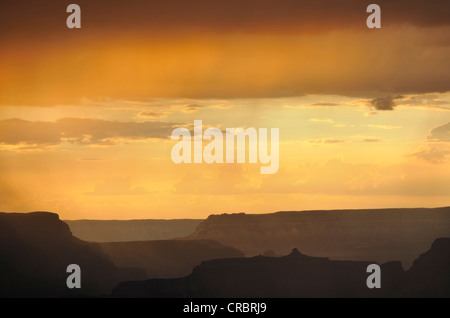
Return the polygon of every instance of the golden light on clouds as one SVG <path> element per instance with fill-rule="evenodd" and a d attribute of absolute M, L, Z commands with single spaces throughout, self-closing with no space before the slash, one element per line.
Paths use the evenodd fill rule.
<path fill-rule="evenodd" d="M 337 31 L 325 34 L 288 36 L 258 35 L 193 36 L 161 38 L 148 38 L 144 36 L 120 37 L 114 39 L 77 41 L 56 45 L 49 51 L 38 48 L 25 56 L 9 50 L 0 55 L 5 64 L 0 81 L 0 103 L 8 105 L 54 105 L 79 102 L 83 99 L 120 98 L 173 97 L 206 98 L 269 97 L 325 93 L 375 97 L 381 94 L 401 94 L 413 91 L 423 92 L 433 90 L 442 91 L 446 80 L 442 70 L 450 67 L 446 48 L 439 48 L 432 44 L 424 44 L 423 31 L 408 27 L 379 34 L 369 34 L 365 31 L 343 32 Z"/>
<path fill-rule="evenodd" d="M 78 1 L 83 11 L 83 28 L 69 31 L 64 26 L 65 6 L 47 1 L 40 7 L 21 7 L 10 1 L 1 2 L 0 10 L 11 14 L 0 22 L 0 54 L 1 67 L 0 76 L 0 211 L 47 210 L 57 212 L 64 218 L 126 219 L 131 218 L 202 218 L 212 213 L 237 212 L 261 213 L 281 210 L 436 206 L 449 204 L 450 192 L 448 124 L 450 120 L 450 38 L 447 3 L 442 3 L 437 11 L 430 5 L 418 11 L 413 0 L 408 14 L 403 10 L 405 2 L 382 1 L 383 29 L 369 31 L 365 26 L 365 6 L 357 1 L 327 2 L 334 10 L 323 11 L 317 1 L 282 1 L 274 8 L 271 1 L 245 2 L 180 1 L 173 9 L 164 2 L 131 2 L 126 5 L 118 1 Z M 205 127 L 232 128 L 280 128 L 280 169 L 275 175 L 262 176 L 258 164 L 173 164 L 170 155 L 173 144 L 169 137 L 174 127 L 192 127 L 194 120 L 202 120 Z"/>

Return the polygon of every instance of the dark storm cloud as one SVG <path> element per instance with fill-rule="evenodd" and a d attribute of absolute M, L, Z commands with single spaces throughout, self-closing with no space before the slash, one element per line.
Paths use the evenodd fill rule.
<path fill-rule="evenodd" d="M 375 109 L 380 110 L 392 110 L 394 109 L 396 105 L 394 101 L 394 100 L 398 98 L 402 98 L 402 96 L 393 97 L 391 96 L 386 96 L 388 97 L 375 98 L 370 101 L 370 103 Z"/>
<path fill-rule="evenodd" d="M 96 100 L 104 98 L 120 99 L 165 97 L 169 98 L 216 99 L 276 97 L 298 96 L 308 94 L 332 94 L 367 98 L 450 91 L 450 73 L 445 71 L 450 65 L 446 43 L 450 43 L 450 1 L 382 0 L 376 2 L 381 6 L 382 30 L 369 30 L 366 26 L 366 7 L 373 1 L 341 0 L 143 0 L 118 1 L 114 0 L 76 0 L 81 8 L 82 29 L 70 31 L 66 26 L 68 1 L 52 0 L 33 1 L 1 0 L 0 5 L 0 61 L 0 106 L 47 106 L 79 104 L 82 99 Z M 373 100 L 373 107 L 382 110 L 393 110 L 395 98 L 381 97 Z M 199 105 L 191 104 L 183 110 L 188 113 L 200 110 Z M 148 113 L 147 118 L 166 115 L 166 111 L 160 113 Z M 322 103 L 316 106 L 339 106 L 332 103 Z"/>
<path fill-rule="evenodd" d="M 177 33 L 182 32 L 218 33 L 225 32 L 266 32 L 273 33 L 312 32 L 336 29 L 347 27 L 365 28 L 366 8 L 373 1 L 343 0 L 218 0 L 174 0 L 154 1 L 133 0 L 127 1 L 119 0 L 79 0 L 75 2 L 82 8 L 82 28 L 102 30 L 103 32 L 112 34 L 130 29 L 142 31 L 148 31 L 152 34 L 163 32 Z M 20 34 L 28 36 L 39 37 L 65 31 L 66 7 L 71 2 L 56 0 L 27 1 L 3 0 L 0 3 L 0 10 L 3 14 L 0 20 L 0 31 L 2 36 L 16 36 Z M 379 0 L 375 2 L 382 8 L 382 22 L 384 27 L 395 24 L 408 24 L 427 27 L 450 25 L 450 2 L 446 0 L 425 1 L 421 0 Z"/>

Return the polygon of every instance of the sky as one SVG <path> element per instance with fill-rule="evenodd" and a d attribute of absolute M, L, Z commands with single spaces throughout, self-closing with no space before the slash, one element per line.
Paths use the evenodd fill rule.
<path fill-rule="evenodd" d="M 18 1 L 2 0 L 0 6 L 0 211 L 50 211 L 58 213 L 62 219 L 83 219 L 204 218 L 211 214 L 240 212 L 253 213 L 322 209 L 448 206 L 450 201 L 450 3 L 446 1 L 377 1 L 381 9 L 381 29 L 367 29 L 366 24 L 368 1 L 254 0 L 80 1 Z M 192 131 L 194 120 L 202 120 L 204 128 L 279 128 L 279 169 L 275 174 L 261 175 L 259 164 L 175 164 L 171 158 L 171 148 L 177 143 L 169 138 L 174 128 L 185 127 Z M 81 29 L 68 29 L 66 7 L 73 2 L 81 7 Z"/>

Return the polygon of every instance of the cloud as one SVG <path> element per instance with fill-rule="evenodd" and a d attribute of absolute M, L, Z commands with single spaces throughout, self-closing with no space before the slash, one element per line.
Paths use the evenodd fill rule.
<path fill-rule="evenodd" d="M 142 118 L 157 118 L 166 117 L 167 115 L 167 114 L 162 112 L 148 111 L 143 111 L 138 113 L 137 117 Z"/>
<path fill-rule="evenodd" d="M 307 109 L 312 108 L 333 108 L 342 106 L 349 107 L 361 107 L 360 99 L 356 99 L 358 100 L 354 100 L 345 102 L 328 102 L 308 103 L 304 103 L 296 105 L 288 104 L 283 105 L 284 108 L 296 109 L 299 108 L 303 109 L 303 108 Z M 337 97 L 342 99 L 342 96 Z"/>
<path fill-rule="evenodd" d="M 428 140 L 450 142 L 450 122 L 447 123 L 442 125 L 434 128 L 431 130 L 427 137 Z"/>
<path fill-rule="evenodd" d="M 132 185 L 129 177 L 111 177 L 113 178 L 108 178 L 101 182 L 95 185 L 94 191 L 85 193 L 85 194 L 90 195 L 110 195 L 114 196 L 119 195 L 145 195 L 150 193 L 146 188 L 134 186 Z"/>
<path fill-rule="evenodd" d="M 0 78 L 0 106 L 46 106 L 77 104 L 84 98 L 94 100 L 108 97 L 116 99 L 170 97 L 175 98 L 245 98 L 298 96 L 308 94 L 332 94 L 362 97 L 450 91 L 450 73 L 442 71 L 450 68 L 446 43 L 450 43 L 449 1 L 439 0 L 431 1 L 381 0 L 377 3 L 382 7 L 382 30 L 368 30 L 365 24 L 367 1 L 301 0 L 216 0 L 157 1 L 79 0 L 83 13 L 83 29 L 70 33 L 64 23 L 66 4 L 56 0 L 30 1 L 2 0 L 0 4 L 0 11 L 5 13 L 0 22 L 0 37 L 5 44 L 0 51 L 2 66 Z M 373 100 L 373 107 L 384 110 L 392 110 L 394 101 L 385 97 Z M 187 106 L 184 111 L 196 111 L 198 107 Z"/>
<path fill-rule="evenodd" d="M 182 111 L 186 113 L 193 113 L 204 107 L 203 105 L 195 104 L 187 104 L 182 107 Z"/>
<path fill-rule="evenodd" d="M 367 1 L 342 0 L 337 2 L 333 0 L 280 0 L 276 1 L 264 0 L 224 0 L 148 1 L 130 0 L 125 3 L 120 0 L 80 0 L 76 3 L 82 8 L 84 23 L 83 28 L 92 28 L 100 32 L 115 34 L 123 30 L 128 32 L 141 30 L 154 32 L 159 35 L 170 35 L 176 33 L 203 33 L 220 34 L 226 32 L 259 33 L 273 32 L 289 34 L 295 32 L 321 32 L 344 28 L 361 28 L 361 23 L 365 28 L 366 6 L 371 3 Z M 8 13 L 2 17 L 0 29 L 12 37 L 20 36 L 39 24 L 41 32 L 35 33 L 38 38 L 47 37 L 67 31 L 61 28 L 61 11 L 64 15 L 67 4 L 53 0 L 27 1 L 2 0 L 0 4 L 0 12 Z M 450 6 L 447 0 L 435 0 L 431 2 L 419 0 L 377 0 L 382 10 L 382 21 L 384 28 L 400 24 L 406 24 L 424 27 L 449 26 Z"/>
<path fill-rule="evenodd" d="M 330 123 L 334 123 L 334 121 L 332 119 L 328 118 L 311 118 L 313 119 L 309 119 L 309 121 L 314 122 Z"/>
<path fill-rule="evenodd" d="M 320 144 L 329 144 L 344 143 L 345 141 L 341 139 L 329 138 L 324 138 L 320 139 L 316 139 L 308 140 L 309 143 Z"/>
<path fill-rule="evenodd" d="M 225 109 L 231 107 L 228 101 L 206 100 L 197 101 L 197 103 L 188 103 L 193 100 L 185 99 L 177 100 L 160 98 L 152 101 L 143 102 L 138 100 L 134 102 L 132 101 L 110 101 L 110 104 L 119 104 L 115 107 L 124 107 L 129 109 L 130 105 L 137 109 L 144 109 L 136 115 L 140 118 L 162 118 L 178 112 L 189 114 L 194 113 L 201 109 Z"/>
<path fill-rule="evenodd" d="M 427 136 L 425 142 L 416 152 L 409 154 L 409 155 L 428 162 L 435 164 L 439 164 L 448 163 L 450 159 L 450 122 L 433 128 Z"/>
<path fill-rule="evenodd" d="M 409 155 L 434 164 L 438 164 L 447 163 L 450 157 L 450 147 L 446 145 L 447 146 L 441 146 L 428 144 L 421 147 L 421 149 Z"/>
<path fill-rule="evenodd" d="M 321 102 L 312 104 L 313 106 L 317 106 L 332 107 L 342 105 L 339 103 L 324 102 Z"/>
<path fill-rule="evenodd" d="M 397 129 L 402 128 L 401 126 L 385 125 L 374 124 L 370 124 L 366 126 L 369 126 L 367 127 L 382 129 L 390 130 L 393 129 Z"/>
<path fill-rule="evenodd" d="M 98 119 L 76 118 L 64 118 L 53 122 L 38 121 L 34 122 L 20 119 L 8 119 L 0 121 L 0 144 L 5 145 L 19 145 L 25 147 L 29 147 L 52 146 L 67 142 L 80 145 L 113 145 L 119 143 L 119 139 L 135 140 L 153 138 L 167 139 L 176 124 L 155 121 L 149 122 L 128 122 L 110 121 Z"/>
<path fill-rule="evenodd" d="M 376 138 L 366 138 L 362 140 L 365 142 L 372 143 L 376 142 L 380 142 L 383 140 Z"/>
<path fill-rule="evenodd" d="M 402 98 L 398 98 L 396 101 L 397 106 L 408 107 L 418 107 L 428 109 L 432 109 L 445 110 L 450 111 L 450 107 L 449 94 L 439 94 L 430 93 L 426 94 L 414 95 L 403 96 Z"/>
<path fill-rule="evenodd" d="M 394 101 L 394 100 L 398 98 L 402 98 L 402 96 L 395 97 L 395 98 L 391 96 L 386 96 L 388 97 L 375 98 L 370 101 L 371 107 L 372 105 L 375 109 L 383 111 L 386 110 L 392 110 L 394 109 L 396 105 Z"/>

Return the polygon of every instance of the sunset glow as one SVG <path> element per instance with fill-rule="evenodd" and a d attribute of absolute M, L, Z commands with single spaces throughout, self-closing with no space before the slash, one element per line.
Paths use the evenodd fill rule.
<path fill-rule="evenodd" d="M 113 1 L 109 10 L 102 10 L 103 1 L 77 1 L 83 11 L 83 27 L 78 30 L 66 29 L 64 7 L 37 10 L 33 5 L 25 8 L 2 0 L 0 12 L 10 11 L 8 17 L 0 19 L 0 198 L 0 211 L 52 211 L 67 219 L 202 218 L 214 213 L 263 213 L 284 210 L 398 207 L 432 207 L 448 205 L 450 198 L 450 29 L 449 18 L 428 20 L 424 11 L 406 15 L 394 5 L 385 4 L 386 17 L 380 30 L 366 29 L 364 5 L 346 10 L 348 19 L 339 19 L 333 11 L 317 11 L 312 5 L 309 19 L 290 19 L 290 10 L 275 11 L 267 21 L 268 1 L 257 13 L 244 5 L 242 16 L 226 19 L 221 15 L 220 4 L 197 0 L 186 16 L 177 11 L 171 16 L 163 15 L 169 8 L 158 2 L 157 9 L 152 8 L 153 1 L 139 3 L 121 16 L 121 6 Z M 205 127 L 280 128 L 280 168 L 274 175 L 260 175 L 260 164 L 175 164 L 170 157 L 175 142 L 169 138 L 175 127 L 186 127 L 192 131 L 194 120 L 202 120 Z M 146 20 L 142 12 L 149 12 Z"/>

